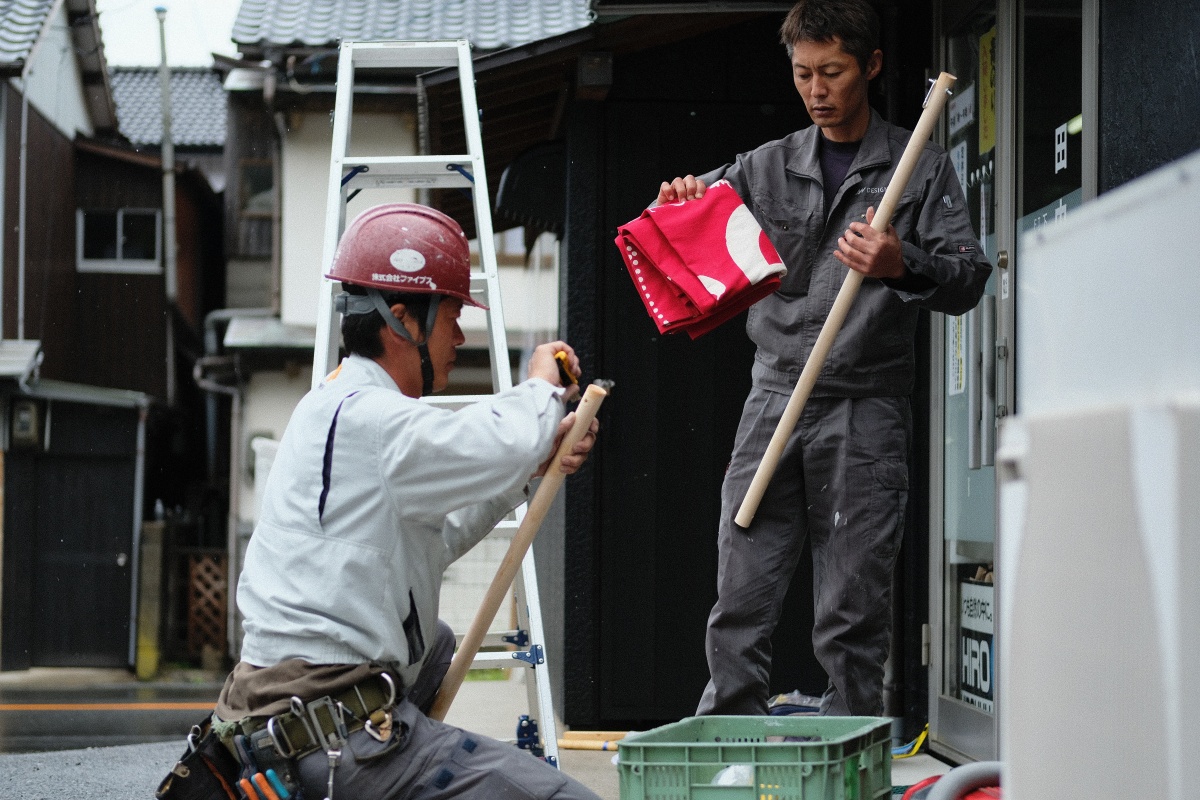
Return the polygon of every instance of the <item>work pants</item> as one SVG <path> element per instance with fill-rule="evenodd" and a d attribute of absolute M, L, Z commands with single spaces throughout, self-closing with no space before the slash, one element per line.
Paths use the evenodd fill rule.
<path fill-rule="evenodd" d="M 578 782 L 521 748 L 429 719 L 426 715 L 450 663 L 454 648 L 454 632 L 440 621 L 437 636 L 420 676 L 393 711 L 392 736 L 387 742 L 379 742 L 363 728 L 351 733 L 334 772 L 334 800 L 435 800 L 439 798 L 538 800 L 599 800 L 595 794 Z M 319 749 L 299 760 L 299 775 L 305 798 L 326 798 L 329 772 L 329 756 Z"/>
<path fill-rule="evenodd" d="M 907 461 L 911 436 L 911 411 L 908 397 L 810 398 L 787 445 L 750 526 L 743 530 L 733 521 L 789 397 L 755 387 L 747 398 L 723 488 L 719 532 L 718 599 L 709 616 L 706 643 L 710 677 L 696 714 L 767 714 L 772 653 L 771 638 L 806 538 L 812 543 L 815 619 L 812 640 L 816 657 L 830 678 L 821 702 L 821 713 L 833 715 L 881 715 L 883 671 L 890 644 L 893 568 L 901 541 L 908 491 Z"/>

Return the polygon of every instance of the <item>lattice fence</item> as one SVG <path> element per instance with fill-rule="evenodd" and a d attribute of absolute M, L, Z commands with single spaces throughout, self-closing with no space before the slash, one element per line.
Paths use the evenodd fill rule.
<path fill-rule="evenodd" d="M 188 555 L 189 579 L 187 634 L 187 648 L 189 657 L 198 658 L 202 656 L 206 644 L 222 654 L 226 653 L 226 607 L 228 591 L 226 575 L 226 555 L 222 553 L 192 554 Z"/>

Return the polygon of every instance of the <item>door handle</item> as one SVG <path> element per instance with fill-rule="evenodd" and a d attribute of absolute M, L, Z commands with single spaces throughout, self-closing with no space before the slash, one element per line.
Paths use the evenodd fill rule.
<path fill-rule="evenodd" d="M 996 366 L 997 352 L 996 348 L 997 328 L 996 299 L 994 295 L 984 295 L 979 306 L 981 335 L 979 356 L 981 361 L 980 392 L 979 441 L 980 461 L 981 466 L 993 466 L 995 461 L 996 409 Z"/>
<path fill-rule="evenodd" d="M 980 438 L 982 409 L 981 408 L 982 397 L 981 380 L 982 362 L 987 359 L 981 357 L 981 312 L 978 306 L 968 311 L 966 315 L 967 342 L 966 355 L 967 435 L 967 469 L 979 469 L 982 463 Z"/>
<path fill-rule="evenodd" d="M 1011 332 L 1014 323 L 1013 316 L 1012 280 L 1015 276 L 1012 267 L 1009 250 L 1001 249 L 996 254 L 996 266 L 999 270 L 1000 286 L 996 300 L 996 333 L 994 358 L 995 362 L 995 390 L 994 395 L 996 424 L 1010 413 L 1013 408 L 1015 398 L 1011 395 L 1012 383 L 1010 374 L 1013 338 Z"/>

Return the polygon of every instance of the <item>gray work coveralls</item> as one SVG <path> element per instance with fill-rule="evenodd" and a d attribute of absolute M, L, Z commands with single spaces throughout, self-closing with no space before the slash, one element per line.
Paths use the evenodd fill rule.
<path fill-rule="evenodd" d="M 892 571 L 903 533 L 912 424 L 909 398 L 914 386 L 914 340 L 919 308 L 959 315 L 978 303 L 991 270 L 972 229 L 965 197 L 943 148 L 927 144 L 892 218 L 909 275 L 896 281 L 865 279 L 749 529 L 742 529 L 732 521 L 845 277 L 847 268 L 833 256 L 839 237 L 872 206 L 877 208 L 910 134 L 872 114 L 868 130 L 830 209 L 825 208 L 816 125 L 738 156 L 736 162 L 700 177 L 709 184 L 723 177 L 737 190 L 782 257 L 788 271 L 779 290 L 750 308 L 746 329 L 757 346 L 752 379 L 723 488 L 719 535 L 718 599 L 709 616 L 706 649 L 711 678 L 698 707 L 697 714 L 766 714 L 772 635 L 806 536 L 813 549 L 814 649 L 830 680 L 822 700 L 822 714 L 882 715 L 882 678 L 890 641 Z"/>

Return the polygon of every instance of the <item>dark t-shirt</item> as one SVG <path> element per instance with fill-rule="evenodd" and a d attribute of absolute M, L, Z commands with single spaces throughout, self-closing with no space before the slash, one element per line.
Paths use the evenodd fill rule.
<path fill-rule="evenodd" d="M 826 139 L 823 134 L 818 137 L 820 143 L 819 156 L 822 173 L 826 215 L 827 219 L 832 210 L 833 199 L 841 185 L 861 145 L 861 140 L 852 142 L 837 142 Z"/>
<path fill-rule="evenodd" d="M 839 142 L 828 140 L 822 134 L 818 138 L 819 144 L 819 159 L 821 165 L 826 214 L 827 220 L 832 212 L 833 199 L 841 185 L 861 145 L 861 140 L 852 142 Z M 901 278 L 883 280 L 884 284 L 895 289 L 916 293 L 920 293 L 936 286 L 936 282 L 926 276 L 913 273 L 906 266 L 905 273 Z"/>

